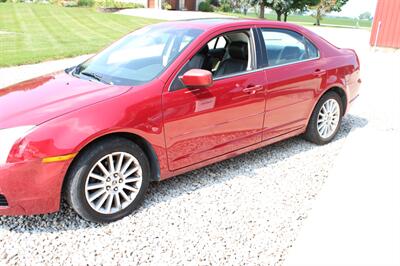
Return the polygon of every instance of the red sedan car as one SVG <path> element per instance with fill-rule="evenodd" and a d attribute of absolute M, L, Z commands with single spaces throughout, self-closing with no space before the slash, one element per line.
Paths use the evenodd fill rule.
<path fill-rule="evenodd" d="M 130 214 L 142 201 L 149 182 L 162 180 L 299 134 L 317 144 L 325 144 L 332 140 L 339 129 L 342 117 L 358 94 L 360 82 L 358 57 L 353 50 L 337 48 L 307 29 L 292 24 L 257 20 L 209 19 L 156 24 L 133 32 L 78 66 L 31 80 L 0 90 L 0 215 L 24 215 L 54 212 L 59 209 L 62 196 L 82 218 L 97 222 L 111 222 Z"/>

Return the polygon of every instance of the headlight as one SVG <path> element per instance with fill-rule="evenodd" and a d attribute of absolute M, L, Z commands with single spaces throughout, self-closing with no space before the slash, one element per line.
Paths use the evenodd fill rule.
<path fill-rule="evenodd" d="M 16 142 L 17 141 L 25 136 L 34 126 L 19 126 L 21 127 L 17 127 L 5 129 L 0 129 L 0 164 L 5 164 L 12 148 Z"/>

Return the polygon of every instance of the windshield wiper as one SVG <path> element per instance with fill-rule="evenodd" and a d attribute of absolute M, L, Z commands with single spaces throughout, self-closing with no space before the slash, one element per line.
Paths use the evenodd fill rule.
<path fill-rule="evenodd" d="M 84 71 L 79 73 L 80 74 L 93 78 L 96 80 L 109 85 L 113 85 L 113 83 L 112 82 L 108 82 L 104 80 L 102 76 L 92 72 L 86 72 Z"/>
<path fill-rule="evenodd" d="M 78 74 L 80 74 L 96 79 L 97 81 L 104 82 L 102 79 L 102 76 L 99 75 L 91 72 L 81 72 Z"/>

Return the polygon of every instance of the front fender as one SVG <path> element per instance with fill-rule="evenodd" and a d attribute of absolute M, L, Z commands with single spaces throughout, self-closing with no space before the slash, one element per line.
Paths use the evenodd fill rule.
<path fill-rule="evenodd" d="M 167 168 L 167 164 L 162 121 L 161 96 L 161 90 L 162 86 L 151 86 L 146 88 L 140 89 L 81 109 L 64 115 L 44 123 L 38 126 L 28 135 L 17 144 L 12 150 L 9 157 L 9 162 L 27 161 L 78 153 L 84 147 L 93 141 L 103 136 L 121 132 L 134 134 L 146 140 L 152 147 L 159 159 L 160 171 Z"/>

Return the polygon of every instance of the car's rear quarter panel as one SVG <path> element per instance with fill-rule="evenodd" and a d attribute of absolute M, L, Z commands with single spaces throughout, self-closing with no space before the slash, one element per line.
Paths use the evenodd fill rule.
<path fill-rule="evenodd" d="M 326 63 L 328 67 L 325 90 L 335 87 L 339 87 L 343 89 L 346 94 L 347 108 L 345 111 L 347 112 L 351 102 L 358 96 L 361 82 L 360 75 L 360 69 L 358 61 L 354 53 L 350 53 L 339 54 L 339 55 L 326 58 Z"/>

